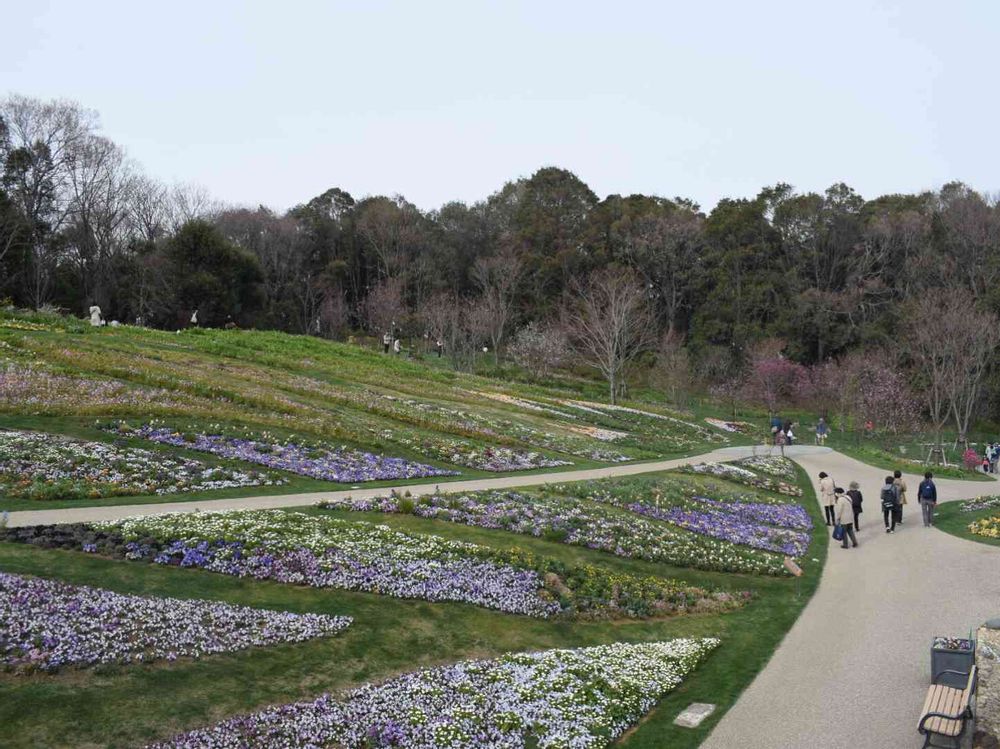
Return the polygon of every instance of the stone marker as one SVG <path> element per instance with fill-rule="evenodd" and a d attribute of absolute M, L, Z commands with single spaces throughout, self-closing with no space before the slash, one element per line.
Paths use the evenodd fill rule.
<path fill-rule="evenodd" d="M 698 726 L 710 715 L 715 711 L 717 705 L 706 703 L 692 703 L 688 708 L 681 712 L 673 722 L 676 725 L 688 728 L 694 728 Z"/>

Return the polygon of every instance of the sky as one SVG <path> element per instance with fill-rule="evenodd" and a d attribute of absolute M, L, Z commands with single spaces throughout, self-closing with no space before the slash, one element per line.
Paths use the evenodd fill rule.
<path fill-rule="evenodd" d="M 299 1 L 25 2 L 0 1 L 4 39 L 0 54 L 0 93 L 71 99 L 99 112 L 104 134 L 125 147 L 148 173 L 164 181 L 200 184 L 225 203 L 286 209 L 336 185 L 356 196 L 399 193 L 423 209 L 484 199 L 506 182 L 552 164 L 573 171 L 599 195 L 640 193 L 689 197 L 708 210 L 723 197 L 753 197 L 761 187 L 783 181 L 802 191 L 818 191 L 843 180 L 865 196 L 933 189 L 955 179 L 992 194 L 1000 191 L 999 100 L 1000 3 L 995 0 L 942 2 L 778 2 L 770 0 L 721 2 L 457 1 Z"/>

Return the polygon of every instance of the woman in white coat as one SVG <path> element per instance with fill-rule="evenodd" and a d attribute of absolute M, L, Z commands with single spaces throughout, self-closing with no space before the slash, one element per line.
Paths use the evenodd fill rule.
<path fill-rule="evenodd" d="M 835 489 L 835 518 L 836 524 L 842 527 L 844 533 L 842 541 L 842 548 L 849 548 L 848 543 L 849 538 L 854 548 L 858 546 L 857 540 L 853 525 L 854 521 L 854 515 L 853 504 L 850 496 L 845 493 L 843 489 L 839 487 Z"/>
<path fill-rule="evenodd" d="M 820 500 L 824 507 L 826 525 L 830 527 L 834 522 L 835 484 L 833 479 L 824 472 L 819 472 L 819 478 Z"/>

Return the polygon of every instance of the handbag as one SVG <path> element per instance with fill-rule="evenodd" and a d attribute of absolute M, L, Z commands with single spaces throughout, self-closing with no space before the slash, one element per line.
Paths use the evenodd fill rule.
<path fill-rule="evenodd" d="M 841 523 L 837 523 L 833 531 L 832 538 L 837 541 L 841 541 L 844 539 L 845 531 L 844 527 Z"/>

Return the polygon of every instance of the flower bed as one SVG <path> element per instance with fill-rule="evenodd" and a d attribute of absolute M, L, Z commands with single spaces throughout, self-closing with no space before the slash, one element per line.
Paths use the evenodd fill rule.
<path fill-rule="evenodd" d="M 975 521 L 968 526 L 970 532 L 976 535 L 991 538 L 1000 538 L 1000 516 L 994 516 Z"/>
<path fill-rule="evenodd" d="M 802 496 L 802 489 L 796 485 L 769 475 L 763 476 L 737 463 L 725 463 L 705 462 L 684 467 L 680 470 L 699 474 L 710 475 L 756 488 L 792 496 Z"/>
<path fill-rule="evenodd" d="M 411 512 L 418 516 L 492 529 L 499 529 L 604 551 L 626 558 L 638 558 L 681 566 L 720 571 L 774 574 L 785 574 L 781 558 L 773 554 L 692 533 L 656 520 L 638 518 L 630 512 L 549 494 L 545 496 L 509 491 L 493 491 L 456 495 L 438 495 L 403 501 L 399 497 L 329 500 L 319 503 L 324 508 L 385 512 Z"/>
<path fill-rule="evenodd" d="M 83 410 L 114 410 L 148 406 L 154 402 L 158 408 L 178 407 L 184 403 L 184 399 L 177 394 L 160 389 L 134 386 L 116 380 L 75 377 L 52 373 L 38 368 L 0 360 L 0 407 L 28 413 L 79 413 Z"/>
<path fill-rule="evenodd" d="M 613 573 L 590 566 L 571 567 L 516 550 L 500 551 L 432 536 L 400 533 L 383 526 L 279 511 L 192 513 L 135 518 L 107 523 L 15 528 L 0 531 L 0 540 L 19 541 L 51 548 L 66 548 L 167 565 L 199 568 L 221 573 L 317 587 L 331 587 L 434 601 L 461 601 L 507 612 L 539 617 L 604 618 L 615 617 L 638 618 L 733 609 L 748 601 L 748 595 L 709 591 L 672 580 Z"/>
<path fill-rule="evenodd" d="M 352 621 L 347 617 L 272 611 L 202 600 L 187 600 L 119 594 L 111 591 L 0 572 L 0 664 L 19 669 L 52 671 L 65 666 L 88 666 L 110 663 L 132 663 L 227 652 L 288 642 L 298 642 L 343 631 Z"/>
<path fill-rule="evenodd" d="M 46 500 L 177 493 L 285 483 L 280 477 L 269 473 L 208 466 L 197 460 L 169 456 L 153 451 L 122 447 L 100 442 L 74 440 L 51 434 L 22 431 L 0 431 L 0 494 L 10 497 Z"/>
<path fill-rule="evenodd" d="M 994 495 L 988 496 L 980 496 L 973 499 L 963 500 L 960 504 L 960 510 L 963 512 L 973 512 L 983 510 L 996 508 L 1000 509 L 1000 496 Z"/>
<path fill-rule="evenodd" d="M 797 474 L 794 463 L 788 458 L 776 456 L 753 456 L 735 461 L 731 464 L 758 474 L 765 473 L 788 482 L 796 482 Z"/>
<path fill-rule="evenodd" d="M 627 506 L 630 511 L 653 518 L 669 522 L 696 533 L 716 538 L 733 543 L 796 557 L 804 555 L 810 541 L 810 534 L 783 528 L 775 528 L 748 520 L 736 512 L 729 512 L 727 504 L 701 500 L 711 504 L 703 509 L 690 509 L 676 506 L 661 508 L 650 505 L 637 503 Z"/>
<path fill-rule="evenodd" d="M 710 425 L 728 433 L 751 434 L 755 431 L 754 425 L 748 422 L 723 420 L 710 417 L 707 417 L 703 420 Z"/>
<path fill-rule="evenodd" d="M 218 434 L 183 434 L 169 428 L 146 425 L 132 429 L 123 425 L 118 428 L 123 433 L 157 442 L 206 452 L 230 459 L 242 460 L 323 480 L 345 483 L 430 477 L 457 474 L 457 472 L 396 458 L 343 448 L 321 448 L 264 439 L 244 439 Z"/>
<path fill-rule="evenodd" d="M 471 661 L 405 674 L 378 685 L 366 685 L 337 699 L 327 694 L 315 700 L 274 707 L 179 736 L 156 746 L 160 749 L 216 749 L 245 746 L 313 747 L 334 745 L 351 749 L 392 746 L 435 749 L 511 749 L 518 746 L 606 748 L 642 718 L 664 695 L 679 686 L 719 643 L 717 639 L 681 639 L 639 644 L 618 643 L 593 647 L 505 655 L 492 660 Z"/>

